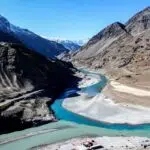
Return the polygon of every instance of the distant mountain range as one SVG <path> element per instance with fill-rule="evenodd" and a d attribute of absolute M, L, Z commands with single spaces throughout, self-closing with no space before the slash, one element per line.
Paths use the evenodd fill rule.
<path fill-rule="evenodd" d="M 84 45 L 87 41 L 88 40 L 70 40 L 60 39 L 54 38 L 50 38 L 51 41 L 54 41 L 61 44 L 67 49 L 71 51 L 75 51 L 80 49 L 80 47 Z"/>
<path fill-rule="evenodd" d="M 61 44 L 54 41 L 51 41 L 44 38 L 26 29 L 23 29 L 10 23 L 7 19 L 2 16 L 0 16 L 0 41 L 9 42 L 17 43 L 21 43 L 25 45 L 26 47 L 34 50 L 46 56 L 50 57 L 54 57 L 60 54 L 60 53 L 70 51 L 67 49 Z"/>
<path fill-rule="evenodd" d="M 61 40 L 57 39 L 59 40 L 55 40 L 56 42 L 61 44 L 67 49 L 72 50 L 70 51 L 75 51 L 79 49 L 81 46 L 76 42 L 75 42 L 68 40 Z"/>
<path fill-rule="evenodd" d="M 86 45 L 87 40 L 72 40 L 74 41 L 69 40 L 54 38 L 50 38 L 51 41 L 54 41 L 61 44 L 67 49 L 70 51 L 65 51 L 58 55 L 57 56 L 58 59 L 65 61 L 70 61 L 72 56 L 73 55 L 79 51 L 80 51 L 80 49 L 85 43 Z"/>

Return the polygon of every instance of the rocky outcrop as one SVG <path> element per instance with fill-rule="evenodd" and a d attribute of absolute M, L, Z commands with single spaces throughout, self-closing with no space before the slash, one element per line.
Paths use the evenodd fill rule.
<path fill-rule="evenodd" d="M 76 78 L 73 75 L 74 72 L 71 64 L 56 60 L 51 59 L 47 59 L 47 58 L 35 52 L 28 49 L 21 45 L 15 44 L 4 43 L 0 43 L 0 132 L 4 132 L 16 130 L 21 129 L 32 126 L 41 124 L 55 120 L 52 110 L 48 108 L 48 105 L 53 102 L 51 101 L 55 98 L 61 93 L 71 80 Z"/>
<path fill-rule="evenodd" d="M 85 46 L 83 46 L 79 52 L 73 56 L 73 62 L 82 65 L 97 69 L 103 68 L 107 70 L 112 70 L 120 68 L 126 68 L 133 72 L 136 72 L 137 70 L 141 70 L 141 71 L 147 68 L 149 68 L 150 64 L 149 65 L 150 59 L 149 60 L 150 52 L 150 7 L 147 7 L 142 11 L 138 13 L 130 19 L 129 20 L 125 25 L 122 24 L 117 22 L 110 25 L 101 31 L 96 35 L 92 38 L 89 41 Z"/>

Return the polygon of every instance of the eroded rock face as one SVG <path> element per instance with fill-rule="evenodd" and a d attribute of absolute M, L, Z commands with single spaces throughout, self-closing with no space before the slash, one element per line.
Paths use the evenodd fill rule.
<path fill-rule="evenodd" d="M 24 47 L 21 45 L 16 44 L 0 43 L 0 131 L 10 131 L 18 129 L 22 129 L 28 127 L 45 123 L 45 122 L 54 121 L 55 119 L 52 112 L 48 107 L 48 103 L 50 103 L 52 99 L 58 96 L 73 78 L 73 69 L 71 64 L 66 63 L 56 60 L 49 60 L 45 57 Z"/>
<path fill-rule="evenodd" d="M 1 111 L 0 120 L 1 124 L 0 125 L 1 129 L 0 130 L 1 131 L 0 133 L 11 132 L 9 131 L 20 130 L 26 128 L 43 124 L 50 122 L 56 121 L 56 119 L 53 114 L 53 113 L 48 107 L 47 102 L 48 102 L 51 100 L 47 97 L 42 97 L 36 98 L 38 97 L 32 97 L 34 98 L 20 99 L 20 101 L 12 103 L 8 108 L 3 109 L 3 111 Z"/>

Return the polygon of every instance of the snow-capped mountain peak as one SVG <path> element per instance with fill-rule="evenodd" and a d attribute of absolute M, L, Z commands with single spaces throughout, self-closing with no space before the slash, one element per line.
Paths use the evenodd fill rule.
<path fill-rule="evenodd" d="M 61 44 L 66 48 L 72 51 L 76 51 L 76 50 L 80 49 L 81 46 L 74 42 L 75 41 L 66 40 L 62 40 L 58 39 L 55 41 Z"/>
<path fill-rule="evenodd" d="M 66 48 L 71 51 L 75 51 L 80 49 L 80 47 L 84 45 L 87 41 L 88 40 L 71 40 L 65 39 L 55 38 L 51 38 L 43 37 L 52 41 L 54 41 L 61 44 Z"/>

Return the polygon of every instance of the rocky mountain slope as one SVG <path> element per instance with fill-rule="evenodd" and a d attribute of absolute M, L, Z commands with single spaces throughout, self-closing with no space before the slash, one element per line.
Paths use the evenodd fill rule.
<path fill-rule="evenodd" d="M 0 33 L 5 33 L 3 34 L 4 35 L 0 34 L 0 41 L 7 42 L 6 37 L 6 35 L 14 38 L 16 43 L 16 41 L 19 41 L 27 47 L 36 51 L 44 55 L 49 57 L 53 57 L 53 58 L 61 53 L 65 51 L 65 52 L 69 51 L 61 44 L 57 43 L 58 42 L 48 40 L 26 29 L 23 29 L 12 24 L 5 18 L 2 16 L 0 16 Z M 4 41 L 3 35 L 5 36 L 5 40 Z M 9 43 L 9 39 L 10 39 L 9 37 L 8 41 Z M 14 42 L 13 40 L 12 42 Z"/>
<path fill-rule="evenodd" d="M 48 59 L 42 55 L 28 49 L 21 45 L 15 44 L 6 43 L 2 42 L 0 45 L 0 132 L 6 132 L 21 129 L 28 127 L 45 123 L 45 122 L 54 121 L 55 119 L 51 110 L 49 110 L 48 105 L 52 102 L 53 98 L 54 98 L 60 94 L 72 79 L 76 79 L 73 75 L 74 72 L 71 64 L 65 63 L 61 61 L 50 59 Z"/>
<path fill-rule="evenodd" d="M 81 52 L 80 50 L 73 58 L 73 61 L 78 64 L 87 66 L 93 68 L 99 69 L 103 68 L 107 70 L 107 71 L 112 69 L 113 70 L 119 68 L 127 68 L 129 71 L 136 72 L 140 70 L 142 71 L 150 67 L 150 13 L 150 7 L 148 7 L 138 13 L 130 19 L 128 20 L 126 24 L 121 24 L 123 23 L 116 22 L 110 25 L 98 33 L 98 34 L 91 38 L 87 44 L 81 48 Z"/>
<path fill-rule="evenodd" d="M 22 43 L 18 40 L 20 39 L 18 39 L 14 36 L 6 32 L 2 31 L 0 31 L 0 41 L 3 42 L 17 43 L 21 43 L 20 44 Z"/>
<path fill-rule="evenodd" d="M 131 18 L 129 19 L 125 25 L 126 25 L 126 30 L 133 35 L 139 34 L 145 30 L 150 28 L 150 7 L 148 7 L 143 10 L 139 12 Z"/>

